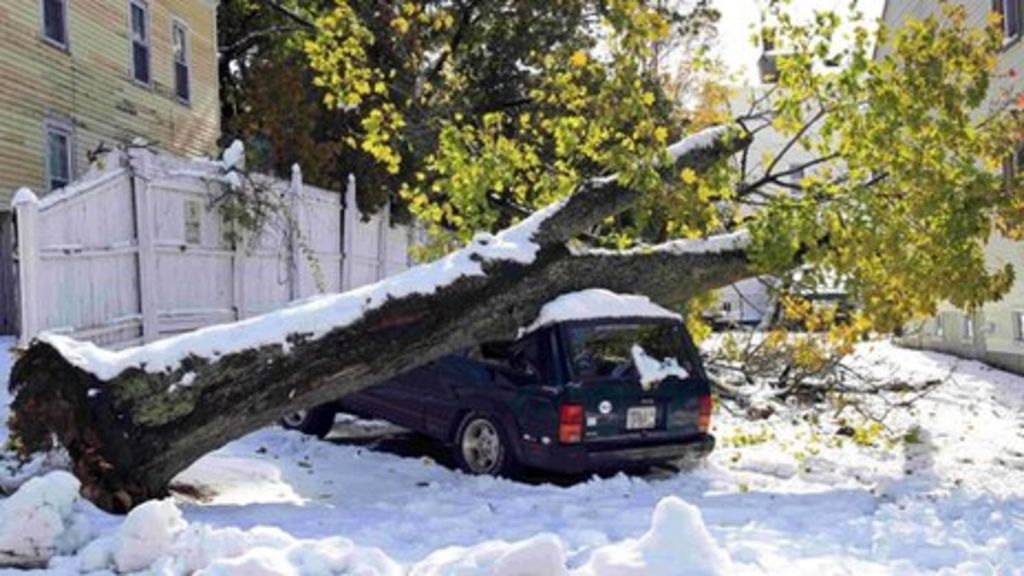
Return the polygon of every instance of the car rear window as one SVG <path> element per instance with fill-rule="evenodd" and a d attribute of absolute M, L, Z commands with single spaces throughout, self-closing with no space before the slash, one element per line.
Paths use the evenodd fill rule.
<path fill-rule="evenodd" d="M 612 378 L 625 378 L 638 376 L 632 354 L 633 345 L 638 345 L 650 356 L 659 359 L 674 358 L 689 374 L 697 373 L 688 352 L 684 326 L 679 323 L 630 323 L 586 324 L 568 326 L 566 331 L 568 340 L 569 364 L 575 378 L 585 381 Z"/>

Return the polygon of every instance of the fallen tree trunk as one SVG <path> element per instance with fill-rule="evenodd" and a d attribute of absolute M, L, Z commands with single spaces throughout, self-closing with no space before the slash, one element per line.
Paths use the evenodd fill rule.
<path fill-rule="evenodd" d="M 36 339 L 18 360 L 12 372 L 11 389 L 16 394 L 10 426 L 24 454 L 52 450 L 56 441 L 67 450 L 84 496 L 108 511 L 123 512 L 146 500 L 165 495 L 170 479 L 203 455 L 288 413 L 341 397 L 478 342 L 515 337 L 519 328 L 531 324 L 544 304 L 561 294 L 593 287 L 646 295 L 659 302 L 678 302 L 703 291 L 727 285 L 750 275 L 742 234 L 709 241 L 678 241 L 649 249 L 619 252 L 572 250 L 566 241 L 632 205 L 637 195 L 611 178 L 588 183 L 567 200 L 549 207 L 496 236 L 479 236 L 470 246 L 437 262 L 417 267 L 375 285 L 303 303 L 266 316 L 210 328 L 117 353 L 52 335 Z M 690 167 L 699 170 L 736 152 L 749 142 L 744 133 L 730 126 L 706 130 L 672 147 L 676 169 Z"/>

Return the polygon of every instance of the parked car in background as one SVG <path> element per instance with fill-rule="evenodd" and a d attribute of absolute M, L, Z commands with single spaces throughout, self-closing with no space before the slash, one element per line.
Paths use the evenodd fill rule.
<path fill-rule="evenodd" d="M 715 439 L 709 433 L 712 405 L 709 382 L 697 350 L 680 317 L 637 296 L 621 296 L 600 289 L 578 293 L 586 305 L 567 306 L 568 314 L 546 308 L 539 321 L 515 341 L 486 343 L 427 364 L 385 382 L 308 411 L 285 416 L 283 426 L 322 437 L 331 431 L 337 411 L 386 420 L 450 445 L 459 467 L 473 474 L 513 475 L 521 466 L 568 474 L 675 462 L 684 458 L 700 459 L 713 449 Z"/>

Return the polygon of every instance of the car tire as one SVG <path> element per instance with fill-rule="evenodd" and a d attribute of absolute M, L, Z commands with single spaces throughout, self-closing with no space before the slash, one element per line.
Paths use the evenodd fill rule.
<path fill-rule="evenodd" d="M 504 429 L 496 418 L 485 414 L 471 412 L 464 417 L 456 432 L 453 448 L 454 458 L 460 469 L 469 474 L 511 477 L 518 471 L 518 465 Z"/>
<path fill-rule="evenodd" d="M 307 435 L 314 436 L 321 439 L 327 436 L 333 428 L 336 413 L 336 409 L 330 405 L 322 405 L 308 410 L 298 411 L 285 416 L 280 421 L 283 428 L 290 430 L 295 430 Z"/>

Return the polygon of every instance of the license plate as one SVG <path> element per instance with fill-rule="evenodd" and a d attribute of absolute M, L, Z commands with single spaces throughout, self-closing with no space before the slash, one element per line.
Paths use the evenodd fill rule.
<path fill-rule="evenodd" d="M 628 409 L 626 426 L 628 430 L 635 430 L 650 429 L 655 427 L 657 412 L 656 407 L 652 406 L 645 406 L 643 407 L 633 407 Z"/>

